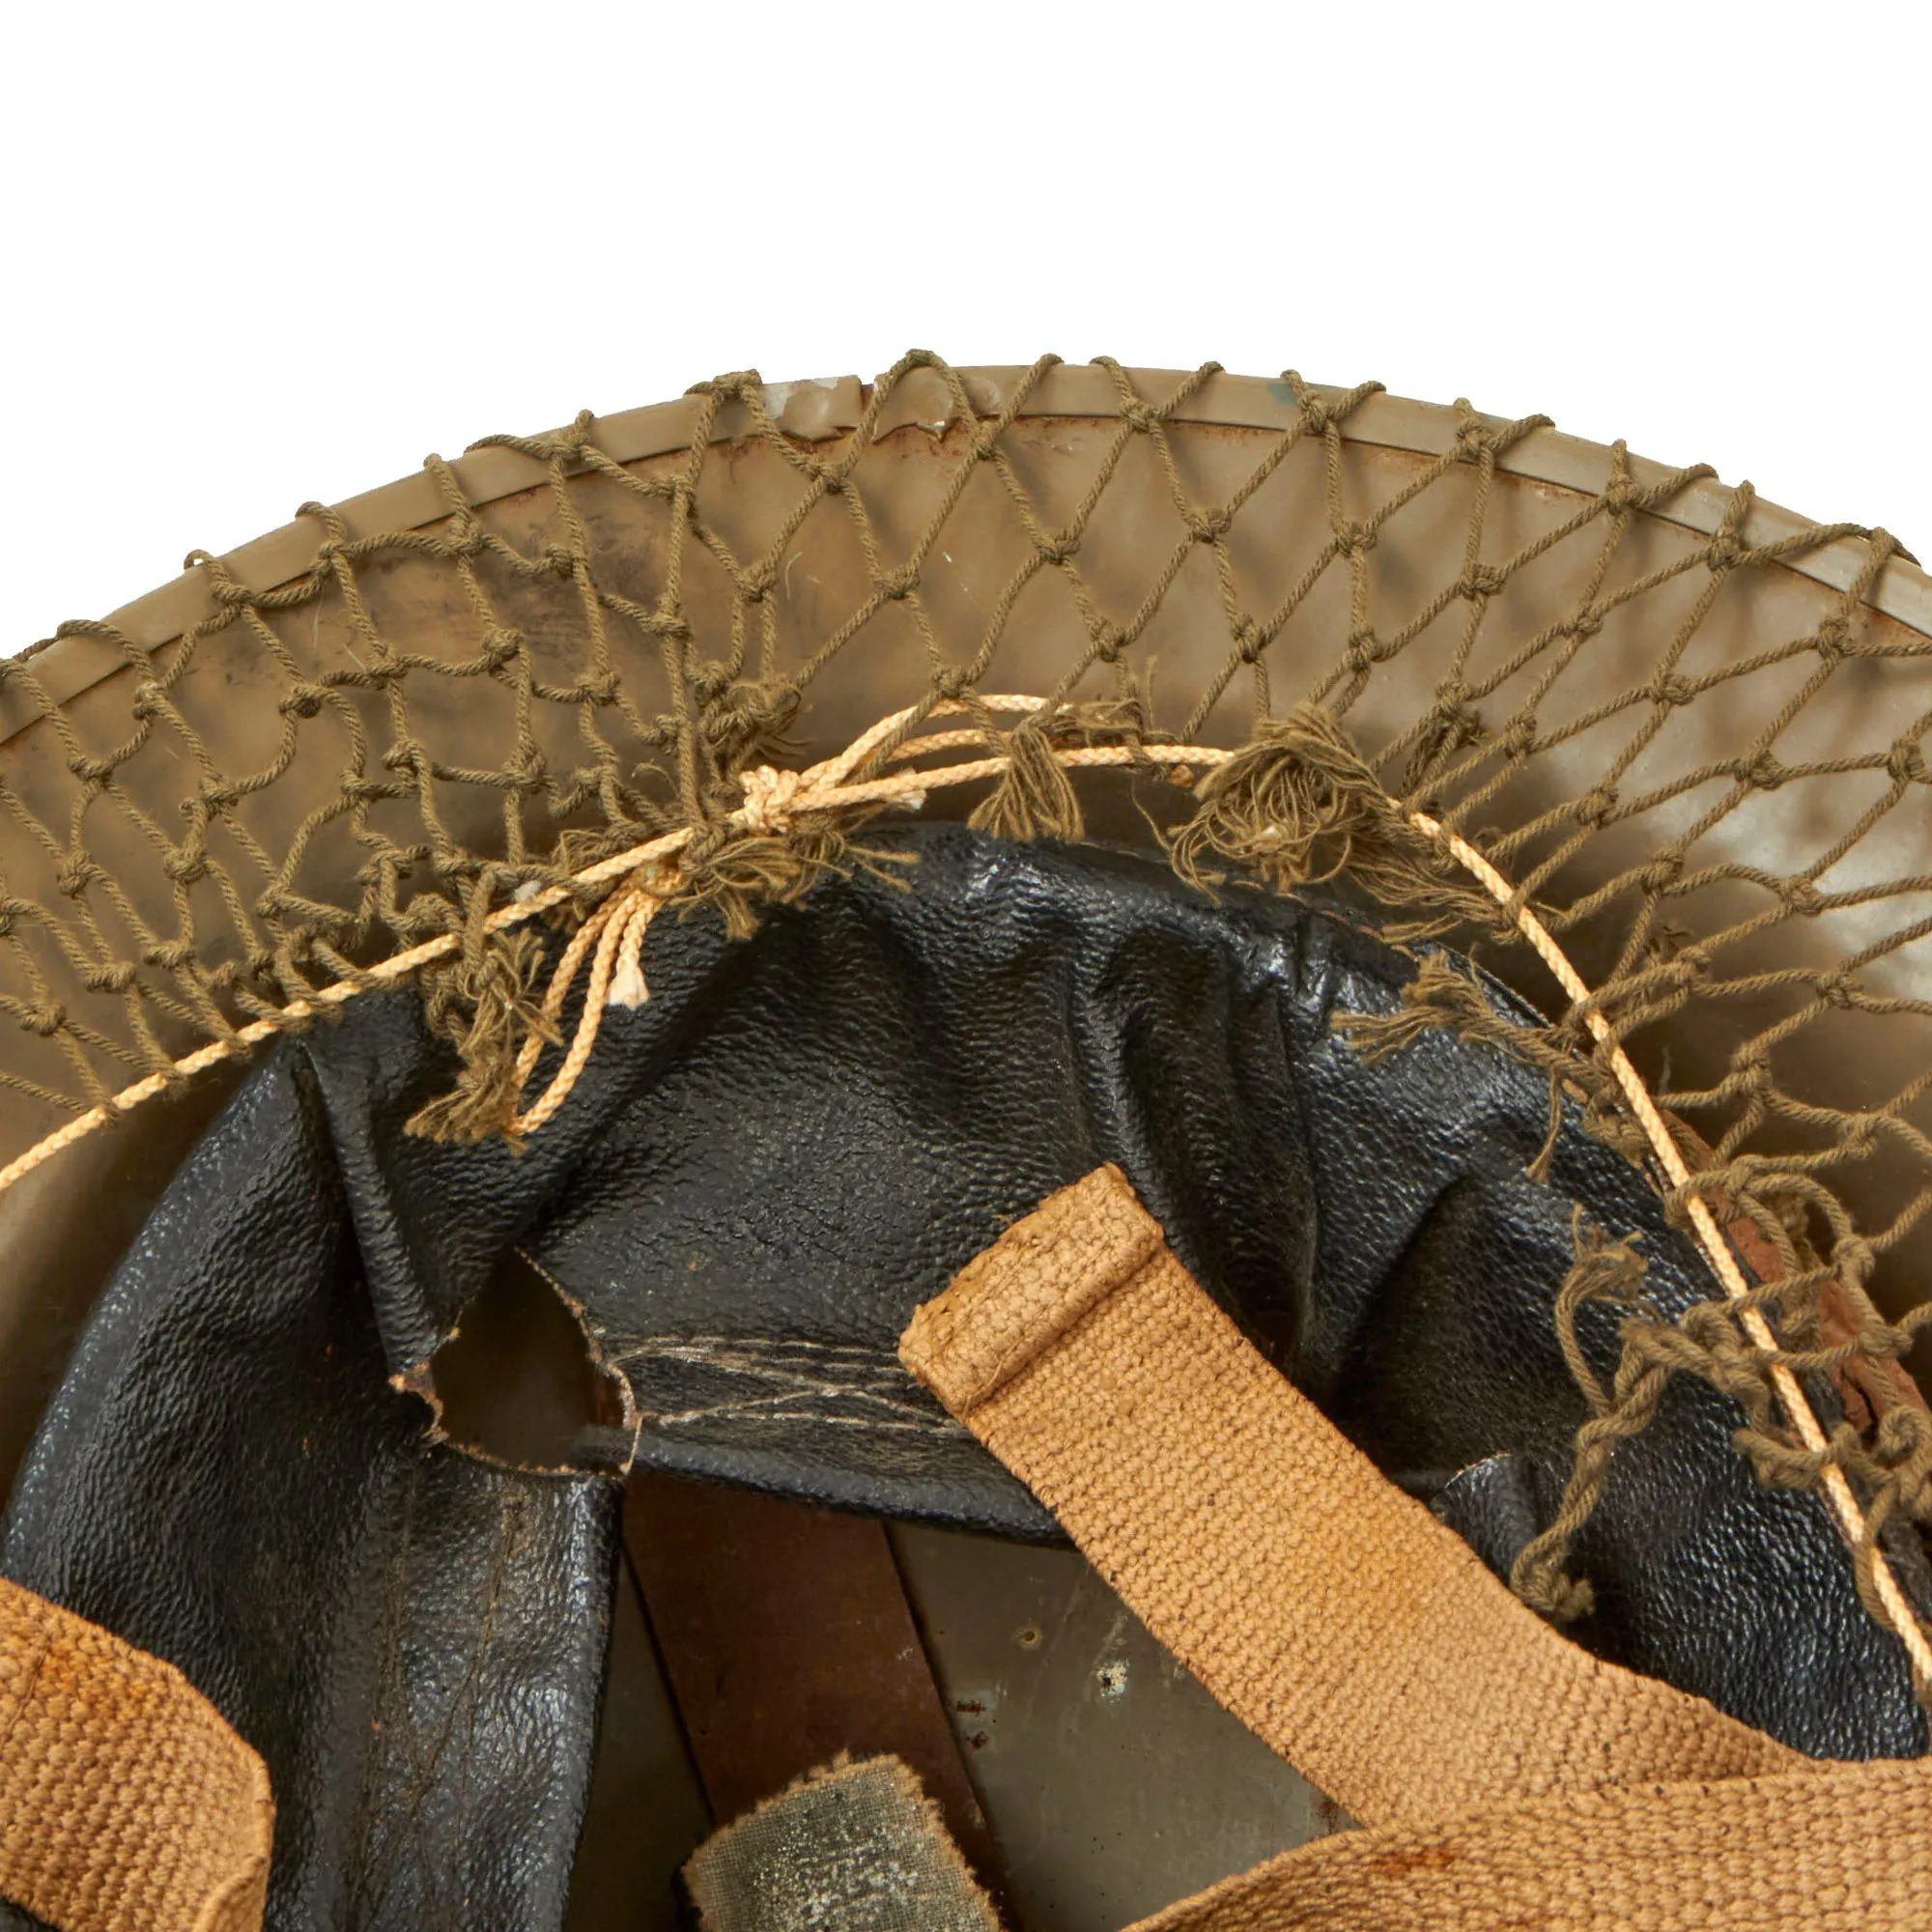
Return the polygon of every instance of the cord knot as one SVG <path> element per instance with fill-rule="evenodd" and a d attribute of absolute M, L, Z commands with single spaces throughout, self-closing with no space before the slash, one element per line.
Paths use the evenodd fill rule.
<path fill-rule="evenodd" d="M 781 836 L 789 826 L 805 773 L 763 765 L 747 769 L 738 776 L 744 798 L 740 810 L 746 829 L 757 836 Z"/>

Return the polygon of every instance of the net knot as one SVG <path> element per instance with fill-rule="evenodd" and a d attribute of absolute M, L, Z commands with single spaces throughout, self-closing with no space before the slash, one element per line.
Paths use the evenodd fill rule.
<path fill-rule="evenodd" d="M 91 884 L 101 875 L 99 867 L 91 861 L 81 857 L 70 857 L 63 864 L 56 875 L 55 883 L 57 891 L 67 897 L 75 898 L 82 895 Z"/>
<path fill-rule="evenodd" d="M 442 544 L 451 554 L 459 556 L 473 556 L 485 547 L 486 538 L 478 521 L 470 510 L 466 507 L 455 511 L 449 516 L 442 533 Z"/>
<path fill-rule="evenodd" d="M 1870 1239 L 1862 1235 L 1848 1233 L 1839 1236 L 1833 1244 L 1831 1263 L 1833 1270 L 1842 1281 L 1861 1284 L 1868 1280 L 1876 1264 L 1877 1251 Z"/>
<path fill-rule="evenodd" d="M 1650 695 L 1655 702 L 1671 706 L 1689 705 L 1696 696 L 1700 687 L 1691 679 L 1676 672 L 1665 672 L 1653 683 Z"/>
<path fill-rule="evenodd" d="M 1778 788 L 1791 774 L 1769 750 L 1760 750 L 1747 758 L 1735 761 L 1732 767 L 1733 776 L 1739 781 L 1767 791 Z"/>
<path fill-rule="evenodd" d="M 566 462 L 582 461 L 589 446 L 589 433 L 594 420 L 593 412 L 586 410 L 580 412 L 569 426 L 558 430 L 543 440 L 544 452 L 554 460 Z"/>
<path fill-rule="evenodd" d="M 111 762 L 101 757 L 84 754 L 74 754 L 67 760 L 70 771 L 84 783 L 98 786 L 112 775 L 114 767 Z"/>
<path fill-rule="evenodd" d="M 1580 796 L 1572 808 L 1573 815 L 1578 822 L 1600 827 L 1613 814 L 1619 802 L 1619 794 L 1615 786 L 1601 785 Z"/>
<path fill-rule="evenodd" d="M 692 635 L 690 625 L 675 606 L 665 606 L 639 616 L 637 620 L 640 629 L 650 635 L 668 641 L 677 642 L 688 642 Z"/>
<path fill-rule="evenodd" d="M 1496 439 L 1479 417 L 1470 414 L 1458 424 L 1454 438 L 1454 456 L 1458 462 L 1475 464 L 1496 450 Z"/>
<path fill-rule="evenodd" d="M 574 681 L 569 692 L 571 701 L 595 707 L 611 705 L 617 701 L 619 691 L 619 679 L 615 670 L 607 670 L 601 673 L 582 675 Z"/>
<path fill-rule="evenodd" d="M 1249 664 L 1257 662 L 1265 647 L 1260 627 L 1252 617 L 1244 616 L 1236 621 L 1233 628 L 1233 637 L 1237 653 L 1242 662 Z"/>
<path fill-rule="evenodd" d="M 408 772 L 420 781 L 430 776 L 432 760 L 427 746 L 417 739 L 403 736 L 383 756 L 383 764 L 386 769 L 397 772 Z"/>
<path fill-rule="evenodd" d="M 1601 500 L 1606 510 L 1614 515 L 1623 515 L 1640 505 L 1640 495 L 1633 479 L 1626 473 L 1619 471 L 1607 479 L 1601 496 Z"/>
<path fill-rule="evenodd" d="M 217 570 L 210 569 L 210 592 L 217 603 L 230 610 L 248 607 L 255 602 L 254 592 L 244 584 Z M 213 565 L 215 560 L 206 553 L 192 553 L 188 561 Z"/>
<path fill-rule="evenodd" d="M 1468 687 L 1454 673 L 1440 685 L 1409 761 L 1405 782 L 1412 790 L 1421 787 L 1435 772 L 1441 761 L 1484 740 L 1488 729 L 1478 708 L 1472 703 Z"/>
<path fill-rule="evenodd" d="M 1862 991 L 1857 980 L 1841 971 L 1835 969 L 1819 975 L 1814 983 L 1816 993 L 1824 1003 L 1839 1010 L 1851 1010 L 1858 1001 Z M 1863 1140 L 1869 1142 L 1870 1126 L 1861 1120 Z M 1852 1141 L 1852 1132 L 1848 1128 L 1846 1139 L 1848 1146 Z"/>
<path fill-rule="evenodd" d="M 1195 542 L 1210 545 L 1225 536 L 1232 525 L 1232 519 L 1226 511 L 1221 509 L 1190 509 L 1185 516 L 1186 526 Z"/>
<path fill-rule="evenodd" d="M 1334 419 L 1332 413 L 1324 402 L 1310 393 L 1304 396 L 1301 405 L 1301 423 L 1305 435 L 1324 438 Z"/>
<path fill-rule="evenodd" d="M 56 1002 L 43 1000 L 32 1003 L 19 1013 L 19 1021 L 23 1030 L 47 1038 L 59 1031 L 67 1021 L 64 1008 Z"/>
<path fill-rule="evenodd" d="M 1812 641 L 1812 647 L 1825 665 L 1833 666 L 1842 661 L 1849 653 L 1849 623 L 1842 613 L 1835 613 L 1820 624 Z"/>
<path fill-rule="evenodd" d="M 1479 563 L 1469 567 L 1457 585 L 1458 595 L 1471 601 L 1494 596 L 1503 589 L 1506 582 L 1505 573 L 1497 567 Z"/>
<path fill-rule="evenodd" d="M 794 811 L 796 798 L 807 775 L 763 765 L 747 769 L 738 776 L 743 794 L 741 811 L 745 828 L 755 836 L 781 836 L 789 826 Z"/>
<path fill-rule="evenodd" d="M 1512 761 L 1523 761 L 1535 753 L 1538 743 L 1534 719 L 1520 714 L 1509 722 L 1499 735 L 1498 748 Z"/>
<path fill-rule="evenodd" d="M 1902 785 L 1912 783 L 1932 784 L 1932 772 L 1928 768 L 1921 750 L 1918 743 L 1902 740 L 1890 746 L 1886 758 L 1886 770 L 1893 781 Z"/>
<path fill-rule="evenodd" d="M 1160 419 L 1156 411 L 1145 401 L 1136 398 L 1122 405 L 1122 419 L 1135 432 L 1143 434 L 1151 433 Z"/>
<path fill-rule="evenodd" d="M 1705 559 L 1708 569 L 1714 574 L 1724 574 L 1734 568 L 1747 554 L 1747 548 L 1738 531 L 1727 523 L 1712 535 L 1705 552 Z"/>
<path fill-rule="evenodd" d="M 1080 538 L 1077 529 L 1063 529 L 1043 533 L 1036 544 L 1037 554 L 1047 563 L 1057 565 L 1065 563 L 1078 552 Z"/>
<path fill-rule="evenodd" d="M 1872 1463 L 1886 1474 L 1895 1490 L 1899 1505 L 1912 1517 L 1922 1519 L 1932 1508 L 1932 1431 L 1922 1413 L 1901 1404 L 1881 1418 L 1872 1449 Z"/>
<path fill-rule="evenodd" d="M 1375 525 L 1344 520 L 1334 525 L 1334 539 L 1338 553 L 1345 557 L 1359 555 L 1375 548 L 1379 533 Z"/>
<path fill-rule="evenodd" d="M 1556 627 L 1556 634 L 1582 642 L 1596 636 L 1602 629 L 1604 618 L 1603 613 L 1594 608 L 1584 608 Z"/>
<path fill-rule="evenodd" d="M 1787 876 L 1777 882 L 1777 893 L 1787 911 L 1806 917 L 1818 917 L 1826 908 L 1826 897 L 1810 880 Z"/>
<path fill-rule="evenodd" d="M 503 776 L 510 789 L 526 795 L 541 790 L 547 780 L 549 768 L 547 759 L 541 749 L 531 746 L 504 767 Z"/>
<path fill-rule="evenodd" d="M 1123 628 L 1110 619 L 1095 617 L 1089 625 L 1090 636 L 1101 660 L 1111 665 L 1117 663 L 1127 642 L 1127 637 Z"/>
<path fill-rule="evenodd" d="M 194 884 L 207 875 L 209 863 L 205 852 L 172 849 L 161 859 L 161 868 L 165 876 L 173 883 L 184 886 Z"/>
<path fill-rule="evenodd" d="M 277 707 L 285 715 L 300 719 L 311 719 L 319 713 L 327 696 L 323 686 L 305 682 L 296 684 Z"/>
<path fill-rule="evenodd" d="M 904 599 L 919 583 L 919 570 L 915 564 L 905 563 L 882 573 L 878 579 L 878 590 L 887 599 Z"/>
<path fill-rule="evenodd" d="M 502 669 L 515 661 L 524 651 L 524 639 L 521 633 L 510 628 L 493 627 L 483 637 L 479 657 L 486 671 L 493 672 Z"/>

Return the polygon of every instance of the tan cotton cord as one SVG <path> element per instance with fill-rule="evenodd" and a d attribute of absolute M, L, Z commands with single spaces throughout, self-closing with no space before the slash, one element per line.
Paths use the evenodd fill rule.
<path fill-rule="evenodd" d="M 595 947 L 583 1009 L 562 1065 L 538 1099 L 513 1122 L 513 1132 L 533 1133 L 560 1110 L 591 1057 L 613 982 L 631 1006 L 643 985 L 639 957 L 650 918 L 670 889 L 663 868 L 691 841 L 695 831 L 687 825 L 617 853 L 489 916 L 487 930 L 500 932 L 617 882 L 627 882 L 580 926 L 553 973 L 542 1011 L 554 1024 L 586 955 Z M 1477 847 L 1435 818 L 1387 799 L 1385 804 L 1447 852 L 1509 916 L 1582 1015 L 1670 1184 L 1682 1193 L 1698 1242 L 1756 1348 L 1775 1355 L 1777 1343 L 1762 1312 L 1748 1300 L 1752 1291 L 1644 1083 L 1554 937 Z M 773 835 L 806 814 L 882 805 L 917 810 L 929 791 L 1003 776 L 1013 762 L 1004 752 L 939 767 L 911 767 L 854 781 L 850 776 L 894 736 L 929 717 L 955 716 L 973 707 L 947 699 L 896 711 L 875 724 L 834 757 L 796 773 L 756 766 L 741 775 L 745 802 L 725 821 L 739 830 Z M 192 1076 L 365 991 L 386 988 L 460 950 L 463 936 L 450 932 L 398 954 L 174 1063 L 173 1080 Z M 1869 1564 L 1872 1581 L 1921 1684 L 1932 1684 L 1932 1645 L 1891 1572 L 1840 1466 L 1825 1459 L 1821 1475 L 1830 1507 L 1857 1561 Z M 1225 765 L 1239 753 L 1198 744 L 1052 745 L 1051 760 L 1071 770 L 1157 764 L 1200 770 Z M 136 1082 L 37 1144 L 0 1172 L 0 1192 L 90 1132 L 165 1092 L 172 1079 L 157 1073 Z M 1790 1368 L 1776 1361 L 1771 1373 L 1785 1417 L 1808 1452 L 1824 1456 L 1830 1440 Z M 955 729 L 909 741 L 888 755 L 892 762 L 984 744 L 985 729 Z M 974 707 L 996 713 L 1033 715 L 1048 708 L 1047 699 L 1024 695 L 975 695 Z M 534 1069 L 543 1040 L 525 1043 L 517 1063 L 521 1086 Z"/>

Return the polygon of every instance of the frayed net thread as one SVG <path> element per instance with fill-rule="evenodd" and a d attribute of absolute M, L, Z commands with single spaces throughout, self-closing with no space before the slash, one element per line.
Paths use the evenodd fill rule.
<path fill-rule="evenodd" d="M 1426 917 L 1391 930 L 1399 936 L 1420 937 L 1464 921 L 1492 922 L 1495 906 L 1456 882 L 1440 847 L 1407 818 L 1329 712 L 1303 702 L 1282 719 L 1262 719 L 1250 743 L 1209 773 L 1198 788 L 1200 810 L 1167 843 L 1170 860 L 1181 878 L 1209 892 L 1228 882 L 1231 867 L 1264 880 L 1280 892 L 1319 884 L 1345 874 L 1387 906 L 1426 910 Z"/>
<path fill-rule="evenodd" d="M 1877 1584 L 1878 1537 L 1892 1519 L 1932 1521 L 1932 1418 L 1901 1378 L 1890 1406 L 1880 1408 L 1869 1440 L 1850 1420 L 1837 1424 L 1825 1450 L 1805 1449 L 1781 1426 L 1769 1355 L 1741 1332 L 1734 1301 L 1709 1299 L 1665 1321 L 1641 1294 L 1645 1264 L 1629 1236 L 1612 1242 L 1577 1208 L 1573 1214 L 1574 1260 L 1551 1312 L 1566 1363 L 1590 1411 L 1575 1437 L 1571 1469 L 1552 1521 L 1518 1553 L 1509 1578 L 1515 1594 L 1554 1622 L 1573 1622 L 1594 1608 L 1593 1587 L 1570 1569 L 1574 1546 L 1600 1503 L 1616 1451 L 1652 1423 L 1671 1375 L 1692 1375 L 1736 1400 L 1746 1418 L 1733 1439 L 1766 1485 L 1815 1491 L 1828 1463 L 1844 1470 L 1863 1497 L 1866 1532 L 1853 1551 L 1859 1591 L 1868 1612 L 1883 1624 L 1894 1621 Z M 1439 1031 L 1493 1046 L 1548 1076 L 1550 1124 L 1542 1150 L 1525 1173 L 1547 1184 L 1568 1097 L 1579 1103 L 1583 1128 L 1640 1165 L 1651 1151 L 1646 1138 L 1618 1105 L 1614 1084 L 1563 1027 L 1520 1024 L 1495 1009 L 1481 986 L 1441 953 L 1427 954 L 1391 1013 L 1337 1013 L 1334 1027 L 1366 1061 L 1384 1059 Z M 1806 1335 L 1812 1347 L 1777 1350 L 1776 1359 L 1795 1371 L 1826 1374 L 1898 1361 L 1909 1350 L 1919 1327 L 1932 1325 L 1932 1304 L 1891 1324 L 1832 1268 L 1805 1263 L 1787 1225 L 1793 1217 L 1775 1175 L 1766 1175 L 1755 1189 L 1726 1191 L 1727 1212 L 1753 1227 L 1776 1233 L 1768 1264 L 1784 1270 L 1751 1298 L 1775 1306 L 1786 1333 Z M 1623 1309 L 1618 1368 L 1607 1391 L 1592 1369 L 1577 1338 L 1577 1314 L 1593 1300 Z M 1825 1347 L 1820 1311 L 1825 1292 L 1839 1289 L 1852 1329 L 1846 1340 Z M 1885 1383 L 1866 1376 L 1863 1384 L 1877 1398 Z M 1919 1694 L 1932 1708 L 1932 1684 L 1919 1683 Z"/>

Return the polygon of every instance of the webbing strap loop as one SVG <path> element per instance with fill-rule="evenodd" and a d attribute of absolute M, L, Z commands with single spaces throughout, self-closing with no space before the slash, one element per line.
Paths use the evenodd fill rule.
<path fill-rule="evenodd" d="M 1511 1924 L 1646 1932 L 1759 1932 L 1785 1925 L 1857 1932 L 1919 1923 L 1932 1889 L 1932 1776 L 1923 1762 L 1820 1766 L 1694 1697 L 1590 1656 L 1528 1611 L 1456 1536 L 1397 1489 L 1254 1349 L 1182 1267 L 1117 1168 L 1105 1168 L 1047 1200 L 917 1313 L 900 1345 L 904 1362 L 1048 1506 L 1106 1580 L 1226 1706 L 1371 1829 L 1308 1845 L 1146 1921 L 1146 1932 L 1213 1932 L 1296 1926 L 1423 1932 Z"/>
<path fill-rule="evenodd" d="M 0 1577 L 0 1893 L 65 1932 L 259 1932 L 265 1904 L 274 1816 L 264 1762 L 176 1667 L 13 1582 Z"/>

